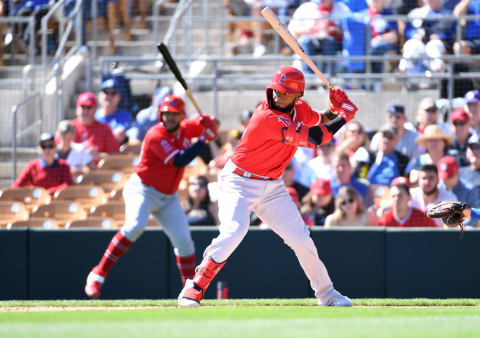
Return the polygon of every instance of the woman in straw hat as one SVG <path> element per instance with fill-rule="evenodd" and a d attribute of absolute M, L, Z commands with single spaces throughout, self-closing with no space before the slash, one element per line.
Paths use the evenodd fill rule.
<path fill-rule="evenodd" d="M 418 176 L 418 171 L 416 170 L 426 164 L 432 164 L 436 165 L 441 157 L 445 156 L 452 140 L 450 135 L 446 134 L 439 125 L 433 124 L 426 127 L 422 136 L 418 137 L 416 140 L 417 144 L 425 149 L 426 153 L 420 155 L 415 159 L 413 167 L 410 173 L 410 182 L 412 185 L 416 183 Z"/>

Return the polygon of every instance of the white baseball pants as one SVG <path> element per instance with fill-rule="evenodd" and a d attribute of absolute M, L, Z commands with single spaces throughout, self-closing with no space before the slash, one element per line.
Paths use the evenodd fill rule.
<path fill-rule="evenodd" d="M 189 228 L 188 220 L 182 207 L 177 193 L 170 195 L 162 193 L 150 186 L 144 185 L 137 174 L 133 174 L 126 183 L 123 191 L 123 195 L 125 202 L 125 223 L 121 230 L 127 239 L 134 241 L 140 237 L 146 227 L 150 212 L 162 226 L 167 236 L 171 241 L 176 256 L 187 256 L 192 255 L 195 251 L 194 245 Z"/>
<path fill-rule="evenodd" d="M 250 211 L 253 210 L 263 222 L 267 224 L 276 233 L 293 249 L 305 273 L 309 280 L 317 298 L 322 299 L 327 298 L 333 291 L 333 286 L 325 266 L 319 258 L 317 250 L 313 241 L 310 236 L 309 230 L 303 221 L 297 207 L 288 193 L 282 179 L 272 180 L 261 180 L 246 178 L 233 173 L 236 166 L 229 160 L 219 175 L 220 196 L 219 205 L 220 233 L 205 250 L 204 257 L 209 256 L 218 263 L 225 261 L 233 252 L 241 242 L 248 231 L 250 220 Z"/>

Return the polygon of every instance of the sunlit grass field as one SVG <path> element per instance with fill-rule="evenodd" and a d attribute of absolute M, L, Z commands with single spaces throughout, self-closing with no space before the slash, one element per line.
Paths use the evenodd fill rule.
<path fill-rule="evenodd" d="M 316 306 L 315 299 L 238 299 L 236 300 L 205 300 L 200 308 L 190 309 L 178 309 L 174 300 L 27 301 L 0 301 L 0 337 L 197 337 L 399 337 L 480 337 L 480 299 L 447 299 L 443 300 L 425 299 L 355 299 L 353 308 L 328 308 Z"/>

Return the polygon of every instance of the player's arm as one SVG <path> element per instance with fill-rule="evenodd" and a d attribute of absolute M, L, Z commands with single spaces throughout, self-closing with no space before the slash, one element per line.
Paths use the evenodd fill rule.
<path fill-rule="evenodd" d="M 187 165 L 189 163 L 197 156 L 198 156 L 206 143 L 204 142 L 203 138 L 201 138 L 191 146 L 188 148 L 180 151 L 176 153 L 173 159 L 173 165 L 177 167 L 183 167 Z"/>

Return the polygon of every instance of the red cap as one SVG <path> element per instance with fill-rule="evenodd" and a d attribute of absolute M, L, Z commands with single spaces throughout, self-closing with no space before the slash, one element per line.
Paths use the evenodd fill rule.
<path fill-rule="evenodd" d="M 297 203 L 298 202 L 300 201 L 299 196 L 295 188 L 291 187 L 287 187 L 287 191 L 291 197 L 293 201 Z"/>
<path fill-rule="evenodd" d="M 466 122 L 470 121 L 470 117 L 468 113 L 462 108 L 457 108 L 451 112 L 451 121 L 461 121 Z"/>
<path fill-rule="evenodd" d="M 77 99 L 77 106 L 95 106 L 97 105 L 97 101 L 95 96 L 93 93 L 89 92 L 85 92 L 81 94 L 80 94 Z"/>
<path fill-rule="evenodd" d="M 409 180 L 405 177 L 401 176 L 394 178 L 391 183 L 391 186 L 398 185 L 407 185 L 409 188 L 410 186 Z"/>
<path fill-rule="evenodd" d="M 459 171 L 459 167 L 458 163 L 454 157 L 450 156 L 443 156 L 438 162 L 437 167 L 438 171 L 438 175 L 440 179 L 444 179 L 452 177 L 453 175 Z"/>
<path fill-rule="evenodd" d="M 329 180 L 321 179 L 323 178 L 317 178 L 312 184 L 310 188 L 311 194 L 316 196 L 323 195 L 327 195 L 331 193 L 332 191 L 331 186 Z"/>
<path fill-rule="evenodd" d="M 305 86 L 305 81 L 303 73 L 298 69 L 290 66 L 286 66 L 277 70 L 273 76 L 272 81 L 268 84 L 267 88 L 277 90 L 283 93 L 295 94 L 296 93 L 303 93 Z"/>

